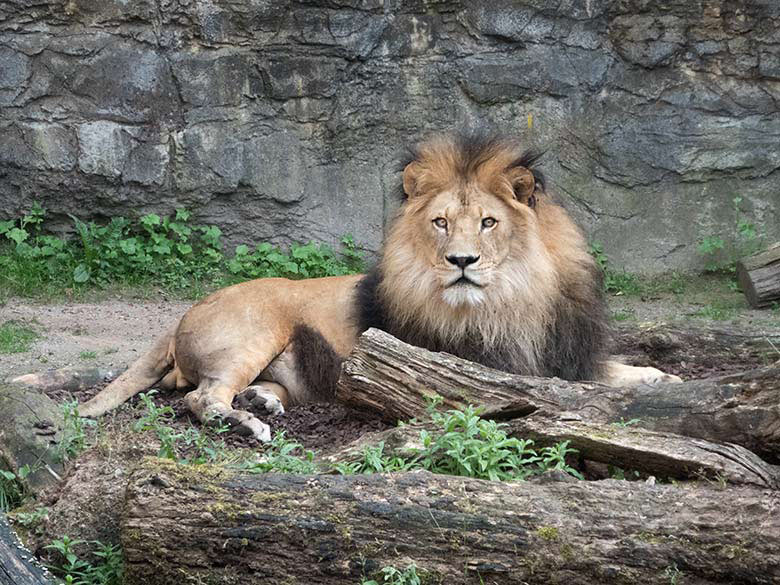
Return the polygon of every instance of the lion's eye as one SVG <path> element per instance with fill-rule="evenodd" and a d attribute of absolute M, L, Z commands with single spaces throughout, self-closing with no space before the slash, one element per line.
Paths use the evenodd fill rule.
<path fill-rule="evenodd" d="M 435 219 L 434 218 L 433 222 L 436 227 L 440 229 L 446 229 L 447 227 L 447 220 L 444 218 L 440 217 Z"/>
<path fill-rule="evenodd" d="M 495 226 L 497 222 L 498 221 L 491 217 L 487 217 L 482 220 L 482 227 L 483 229 L 487 229 L 491 228 Z"/>

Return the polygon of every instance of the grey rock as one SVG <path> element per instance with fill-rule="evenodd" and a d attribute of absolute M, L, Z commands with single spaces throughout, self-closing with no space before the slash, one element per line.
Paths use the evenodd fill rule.
<path fill-rule="evenodd" d="M 734 196 L 742 196 L 744 212 L 770 240 L 780 238 L 779 144 L 780 138 L 780 4 L 771 0 L 723 2 L 715 1 L 499 0 L 495 2 L 338 1 L 222 3 L 187 0 L 83 0 L 68 2 L 0 3 L 0 218 L 22 214 L 36 198 L 50 210 L 58 228 L 67 225 L 67 213 L 134 216 L 188 207 L 198 222 L 219 224 L 231 246 L 267 240 L 280 245 L 315 239 L 334 244 L 348 231 L 369 251 L 379 248 L 384 224 L 394 214 L 399 173 L 395 162 L 409 144 L 433 132 L 481 122 L 517 135 L 530 146 L 545 149 L 544 169 L 551 186 L 595 241 L 600 241 L 614 266 L 640 271 L 699 268 L 705 263 L 695 246 L 704 235 L 735 236 Z"/>

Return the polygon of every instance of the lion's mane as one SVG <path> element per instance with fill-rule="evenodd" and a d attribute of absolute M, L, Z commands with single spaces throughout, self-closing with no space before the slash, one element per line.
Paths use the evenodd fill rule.
<path fill-rule="evenodd" d="M 428 267 L 419 258 L 419 224 L 412 219 L 425 206 L 426 196 L 404 200 L 389 230 L 376 267 L 360 282 L 357 305 L 360 328 L 378 327 L 409 343 L 435 351 L 443 351 L 501 370 L 525 375 L 556 376 L 570 380 L 593 380 L 601 377 L 601 365 L 606 356 L 608 331 L 601 272 L 588 252 L 584 238 L 562 207 L 556 204 L 546 192 L 544 177 L 536 166 L 538 154 L 521 150 L 516 142 L 491 134 L 471 131 L 422 143 L 404 163 L 417 162 L 427 171 L 423 187 L 434 194 L 442 191 L 444 186 L 477 182 L 487 190 L 516 166 L 532 171 L 536 184 L 533 200 L 534 221 L 523 226 L 522 235 L 512 242 L 510 256 L 496 268 L 497 274 L 482 304 L 453 309 L 443 301 Z"/>

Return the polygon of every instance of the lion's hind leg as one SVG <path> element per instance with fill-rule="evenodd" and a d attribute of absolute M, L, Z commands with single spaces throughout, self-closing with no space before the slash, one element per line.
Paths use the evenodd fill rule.
<path fill-rule="evenodd" d="M 605 375 L 602 381 L 607 384 L 614 387 L 629 386 L 635 386 L 641 384 L 670 383 L 681 383 L 682 379 L 675 375 L 666 373 L 656 368 L 650 367 L 639 367 L 622 364 L 616 361 L 607 361 L 605 364 Z"/>

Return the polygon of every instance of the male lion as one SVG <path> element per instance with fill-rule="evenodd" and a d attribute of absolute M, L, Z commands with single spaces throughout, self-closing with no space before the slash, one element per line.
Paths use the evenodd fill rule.
<path fill-rule="evenodd" d="M 403 169 L 402 183 L 405 200 L 391 226 L 376 267 L 368 274 L 295 281 L 277 278 L 260 279 L 225 288 L 196 304 L 139 361 L 79 410 L 83 416 L 98 416 L 154 384 L 166 389 L 195 387 L 184 399 L 200 421 L 218 415 L 240 431 L 262 440 L 270 439 L 270 428 L 247 411 L 232 409 L 233 398 L 244 390 L 255 405 L 280 413 L 286 405 L 332 397 L 340 361 L 349 353 L 359 334 L 370 326 L 379 327 L 406 341 L 436 351 L 444 351 L 502 370 L 527 375 L 556 376 L 569 380 L 600 380 L 615 386 L 678 379 L 653 368 L 637 368 L 606 361 L 607 323 L 600 271 L 586 249 L 585 239 L 564 210 L 548 198 L 542 174 L 533 166 L 539 156 L 522 152 L 514 141 L 467 131 L 461 135 L 436 137 L 419 145 Z"/>

